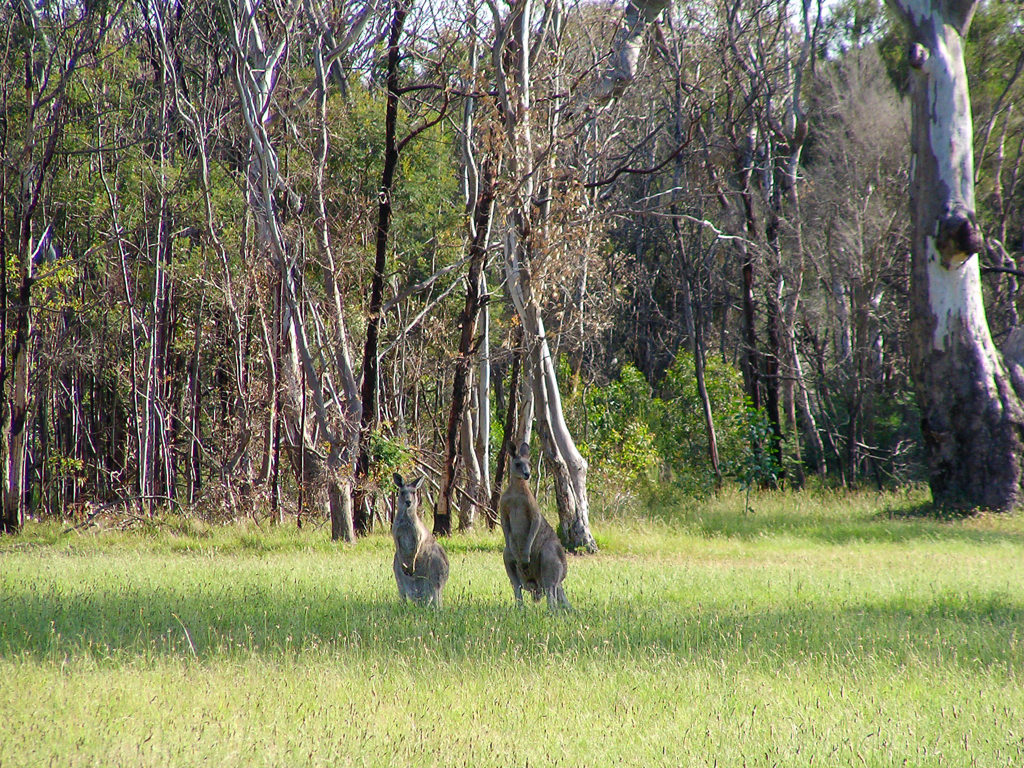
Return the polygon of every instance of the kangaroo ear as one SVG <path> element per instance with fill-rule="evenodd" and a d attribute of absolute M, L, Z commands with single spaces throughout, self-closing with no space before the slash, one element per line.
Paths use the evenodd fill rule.
<path fill-rule="evenodd" d="M 507 445 L 507 451 L 511 456 L 516 456 L 518 452 L 514 442 L 508 440 Z"/>
<path fill-rule="evenodd" d="M 524 441 L 521 445 L 519 449 L 519 456 L 523 458 L 528 458 L 530 451 L 528 443 Z"/>
<path fill-rule="evenodd" d="M 400 490 L 404 485 L 403 479 L 401 475 L 397 473 L 394 473 L 393 478 L 395 483 Z"/>
<path fill-rule="evenodd" d="M 414 489 L 418 491 L 422 486 L 424 484 L 425 478 L 423 475 L 413 480 L 409 483 Z"/>

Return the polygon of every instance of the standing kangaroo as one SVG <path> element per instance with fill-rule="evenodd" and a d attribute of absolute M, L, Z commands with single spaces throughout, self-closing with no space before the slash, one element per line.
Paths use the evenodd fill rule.
<path fill-rule="evenodd" d="M 500 518 L 505 540 L 504 559 L 505 567 L 518 603 L 523 603 L 522 589 L 527 589 L 538 602 L 542 593 L 546 596 L 549 609 L 571 607 L 562 587 L 567 571 L 566 554 L 554 531 L 543 516 L 528 483 L 530 477 L 529 446 L 524 442 L 517 452 L 513 444 L 509 444 L 509 452 L 512 457 L 508 485 L 501 495 L 499 505 Z"/>
<path fill-rule="evenodd" d="M 393 567 L 399 593 L 403 600 L 407 598 L 415 602 L 432 603 L 440 609 L 442 601 L 442 590 L 449 576 L 449 564 L 446 552 L 424 525 L 418 513 L 418 492 L 425 478 L 420 477 L 407 483 L 396 472 L 393 479 L 398 487 L 398 504 L 392 524 L 392 533 L 396 548 Z"/>

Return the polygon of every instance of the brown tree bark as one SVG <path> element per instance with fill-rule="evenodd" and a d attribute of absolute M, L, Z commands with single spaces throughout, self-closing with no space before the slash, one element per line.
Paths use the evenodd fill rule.
<path fill-rule="evenodd" d="M 498 521 L 498 505 L 502 489 L 502 484 L 508 457 L 508 452 L 507 448 L 515 432 L 515 427 L 517 420 L 517 401 L 521 367 L 521 332 L 516 334 L 513 351 L 513 360 L 507 397 L 507 406 L 503 432 L 504 438 L 497 454 L 495 476 L 488 514 L 488 527 L 493 529 Z"/>
<path fill-rule="evenodd" d="M 362 414 L 353 493 L 353 515 L 355 532 L 360 535 L 368 533 L 372 520 L 372 514 L 368 508 L 366 484 L 370 468 L 370 438 L 378 420 L 378 406 L 377 397 L 379 373 L 378 347 L 388 243 L 392 214 L 392 192 L 399 156 L 397 129 L 399 98 L 399 67 L 401 59 L 399 44 L 403 27 L 410 7 L 404 0 L 395 1 L 388 45 L 387 74 L 387 93 L 385 113 L 385 150 L 378 210 L 374 269 L 371 281 L 371 292 L 363 359 L 361 392 Z"/>
<path fill-rule="evenodd" d="M 465 303 L 459 320 L 461 329 L 458 356 L 456 360 L 446 434 L 446 448 L 440 493 L 434 517 L 433 530 L 434 535 L 448 536 L 451 532 L 451 508 L 458 454 L 458 441 L 469 392 L 469 375 L 475 352 L 474 345 L 477 317 L 483 303 L 488 299 L 480 294 L 482 272 L 485 267 L 490 220 L 494 198 L 494 177 L 489 164 L 485 168 L 480 197 L 476 204 L 473 237 L 469 248 L 470 262 Z"/>

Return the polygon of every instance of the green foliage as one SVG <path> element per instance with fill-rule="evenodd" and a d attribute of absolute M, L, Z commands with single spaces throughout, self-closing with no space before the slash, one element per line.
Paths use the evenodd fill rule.
<path fill-rule="evenodd" d="M 402 443 L 388 438 L 378 430 L 371 432 L 369 444 L 370 464 L 370 471 L 373 479 L 382 484 L 389 483 L 392 473 L 402 470 L 408 459 L 408 450 Z"/>
<path fill-rule="evenodd" d="M 674 485 L 688 495 L 705 496 L 714 489 L 715 479 L 710 460 L 705 422 L 692 355 L 681 350 L 668 370 L 662 383 L 654 428 L 659 437 L 659 447 Z M 704 378 L 715 424 L 720 464 L 723 471 L 734 464 L 746 448 L 745 437 L 734 418 L 744 409 L 742 378 L 736 369 L 715 355 L 709 355 L 705 362 Z"/>
<path fill-rule="evenodd" d="M 1018 172 L 1007 173 L 1007 169 L 1020 168 L 1022 145 L 1020 137 L 1024 132 L 1024 116 L 1016 106 L 1024 102 L 1024 81 L 1018 68 L 1024 55 L 1024 4 L 988 2 L 980 5 L 972 20 L 965 48 L 965 61 L 970 87 L 971 105 L 976 128 L 975 145 L 977 211 L 979 220 L 986 222 L 986 236 L 998 239 L 1005 238 L 1003 245 L 1010 254 L 1024 250 L 1024 189 Z M 1001 319 L 998 315 L 989 318 L 994 332 L 998 331 Z M 1003 322 L 1009 325 L 1016 321 L 1007 317 Z"/>
<path fill-rule="evenodd" d="M 1024 50 L 1024 8 L 1020 3 L 989 2 L 980 4 L 971 21 L 965 48 L 965 61 L 970 77 L 970 88 L 972 107 L 983 112 L 990 111 L 993 101 L 1001 95 L 1011 83 L 1019 58 Z"/>
<path fill-rule="evenodd" d="M 830 57 L 841 56 L 851 49 L 865 46 L 877 42 L 889 33 L 894 20 L 891 14 L 886 12 L 885 3 L 881 0 L 843 0 L 831 5 L 830 12 L 823 26 L 819 43 L 825 50 L 825 54 Z"/>
<path fill-rule="evenodd" d="M 404 149 L 400 159 L 399 178 L 400 189 L 397 199 L 400 206 L 396 215 L 402 218 L 396 242 L 396 250 L 409 272 L 405 279 L 409 282 L 416 282 L 428 277 L 439 268 L 450 263 L 462 255 L 463 210 L 454 160 L 454 134 L 443 127 L 447 124 L 443 122 L 423 132 Z"/>
<path fill-rule="evenodd" d="M 706 428 L 691 355 L 681 351 L 661 382 L 659 395 L 655 395 L 643 375 L 632 365 L 624 365 L 617 379 L 604 386 L 593 386 L 587 389 L 580 405 L 572 407 L 576 417 L 584 419 L 582 449 L 592 468 L 591 478 L 607 477 L 614 486 L 657 495 L 661 490 L 656 481 L 669 480 L 673 492 L 699 497 L 714 491 L 715 478 L 709 458 Z M 712 355 L 706 363 L 705 380 L 716 426 L 716 435 L 723 468 L 740 465 L 749 437 L 745 423 L 736 419 L 743 414 L 742 384 L 738 371 Z"/>
<path fill-rule="evenodd" d="M 403 272 L 403 279 L 411 283 L 418 282 L 454 259 L 461 244 L 462 211 L 454 160 L 454 135 L 443 122 L 418 134 L 401 152 L 392 196 L 393 218 L 389 252 L 398 260 L 390 269 Z M 330 105 L 328 120 L 331 130 L 331 146 L 325 183 L 332 186 L 325 191 L 329 204 L 329 217 L 336 228 L 335 239 L 342 243 L 353 240 L 353 218 L 368 224 L 376 223 L 376 208 L 383 166 L 385 101 L 383 95 L 354 82 L 347 100 L 333 99 Z M 399 114 L 399 140 L 436 115 L 410 115 L 403 108 Z M 363 240 L 367 257 L 372 258 L 374 243 L 371 229 Z"/>
<path fill-rule="evenodd" d="M 775 487 L 779 479 L 782 468 L 776 457 L 775 450 L 778 439 L 774 432 L 771 422 L 765 410 L 754 408 L 750 401 L 746 399 L 744 411 L 732 415 L 731 420 L 733 429 L 745 438 L 745 449 L 738 457 L 727 464 L 727 471 L 736 478 L 741 490 L 745 492 L 745 511 L 751 511 L 749 500 L 751 490 L 760 487 Z"/>
<path fill-rule="evenodd" d="M 586 437 L 581 450 L 595 471 L 592 476 L 601 475 L 612 484 L 646 482 L 659 462 L 659 455 L 648 422 L 652 400 L 649 386 L 643 376 L 630 364 L 622 368 L 618 379 L 603 387 L 590 387 L 583 397 L 586 420 Z"/>

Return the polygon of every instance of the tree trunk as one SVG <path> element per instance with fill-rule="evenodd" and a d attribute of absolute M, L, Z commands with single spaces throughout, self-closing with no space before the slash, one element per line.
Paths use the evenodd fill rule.
<path fill-rule="evenodd" d="M 531 286 L 531 261 L 541 256 L 534 240 L 535 173 L 531 115 L 533 77 L 531 55 L 532 1 L 525 0 L 516 5 L 507 19 L 502 20 L 495 14 L 495 26 L 501 29 L 492 54 L 509 151 L 509 172 L 516 186 L 511 214 L 508 218 L 505 245 L 505 265 L 508 288 L 523 326 L 535 404 L 538 430 L 547 465 L 552 472 L 555 483 L 562 542 L 569 551 L 596 551 L 596 544 L 589 530 L 589 504 L 586 485 L 587 463 L 577 448 L 564 419 L 554 363 L 546 337 L 539 304 Z M 506 57 L 515 64 L 514 77 L 506 78 Z M 505 47 L 510 32 L 514 38 L 514 56 Z"/>
<path fill-rule="evenodd" d="M 469 531 L 475 523 L 476 513 L 476 507 L 485 497 L 482 492 L 481 481 L 482 474 L 475 450 L 474 437 L 476 430 L 474 414 L 476 413 L 475 403 L 469 403 L 462 421 L 460 442 L 466 479 L 466 488 L 459 505 L 459 531 Z M 475 400 L 475 391 L 470 399 Z"/>
<path fill-rule="evenodd" d="M 332 451 L 327 463 L 327 485 L 330 517 L 331 523 L 331 541 L 344 541 L 350 543 L 355 541 L 354 517 L 353 513 L 351 488 L 352 480 L 350 462 L 343 462 L 336 451 Z"/>
<path fill-rule="evenodd" d="M 3 530 L 7 532 L 17 532 L 23 527 L 25 516 L 25 493 L 27 446 L 27 427 L 29 419 L 30 391 L 29 386 L 31 317 L 30 313 L 31 287 L 34 281 L 30 250 L 31 244 L 31 232 L 29 221 L 25 219 L 22 237 L 23 252 L 30 254 L 27 259 L 22 259 L 21 272 L 21 283 L 18 296 L 19 306 L 16 319 L 14 348 L 11 356 L 14 376 L 9 408 L 9 433 L 5 434 L 5 440 L 9 453 L 6 469 L 7 476 L 3 491 Z"/>
<path fill-rule="evenodd" d="M 590 531 L 589 520 L 589 502 L 586 484 L 588 465 L 576 446 L 564 420 L 555 367 L 547 341 L 543 322 L 535 300 L 531 298 L 521 315 L 533 348 L 530 353 L 537 426 L 546 464 L 551 472 L 554 480 L 562 543 L 568 551 L 597 552 L 597 546 Z"/>
<path fill-rule="evenodd" d="M 51 167 L 63 128 L 66 85 L 84 49 L 55 53 L 38 18 L 33 16 L 35 34 L 26 35 L 24 94 L 26 98 L 25 135 L 20 151 L 10 153 L 19 173 L 19 189 L 14 204 L 19 272 L 18 303 L 15 309 L 14 340 L 10 356 L 0 361 L 0 393 L 2 413 L 0 417 L 0 456 L 2 483 L 0 506 L 0 533 L 17 533 L 22 529 L 25 518 L 25 485 L 31 398 L 31 292 L 36 279 L 34 266 L 37 257 L 48 245 L 50 226 L 46 227 L 38 238 L 34 237 L 34 224 L 44 187 L 51 179 Z M 46 94 L 45 89 L 51 75 L 58 85 Z M 4 283 L 6 311 L 7 272 L 5 262 Z M 6 339 L 0 339 L 0 345 L 6 345 Z"/>
<path fill-rule="evenodd" d="M 975 221 L 972 122 L 962 43 L 977 4 L 976 0 L 889 0 L 907 24 L 914 42 L 908 50 L 911 75 L 913 176 L 911 182 L 912 239 L 910 348 L 911 368 L 921 415 L 933 502 L 942 508 L 1009 510 L 1020 504 L 1024 455 L 1024 409 L 1014 383 L 1024 383 L 1020 375 L 1013 381 L 992 341 L 982 300 L 978 254 L 984 241 Z"/>
<path fill-rule="evenodd" d="M 490 323 L 488 302 L 483 302 L 480 313 L 480 346 L 478 354 L 478 371 L 476 405 L 477 409 L 476 430 L 474 437 L 476 458 L 480 468 L 481 482 L 480 492 L 482 501 L 490 498 L 490 431 L 491 409 L 490 391 L 491 381 L 490 346 Z M 486 272 L 481 272 L 481 296 L 487 296 Z"/>
<path fill-rule="evenodd" d="M 497 511 L 502 489 L 502 482 L 508 456 L 507 448 L 510 442 L 514 442 L 513 436 L 517 419 L 517 402 L 521 365 L 521 333 L 517 333 L 513 349 L 513 360 L 507 397 L 507 405 L 503 433 L 504 437 L 496 459 L 495 477 L 488 512 L 488 519 L 489 527 L 493 528 L 498 521 Z"/>
<path fill-rule="evenodd" d="M 470 0 L 467 9 L 467 24 L 469 70 L 465 89 L 471 93 L 464 100 L 462 131 L 463 183 L 463 197 L 466 207 L 471 242 L 478 237 L 476 221 L 480 200 L 480 169 L 476 151 L 477 137 L 475 126 L 477 99 L 473 94 L 479 73 L 480 51 L 478 44 L 479 29 L 476 0 Z M 480 272 L 479 306 L 480 343 L 479 341 L 477 389 L 474 397 L 477 415 L 472 447 L 480 478 L 479 501 L 485 506 L 490 496 L 489 454 L 491 409 L 490 404 L 490 324 L 485 263 Z M 485 170 L 485 185 L 493 186 L 495 158 L 488 158 Z M 488 230 L 493 225 L 494 189 L 487 192 L 492 208 L 487 217 Z M 483 242 L 484 249 L 489 245 L 490 232 L 486 232 Z"/>
<path fill-rule="evenodd" d="M 741 364 L 751 407 L 759 410 L 762 406 L 760 380 L 760 357 L 757 346 L 755 302 L 754 304 L 754 259 L 750 247 L 744 244 L 742 248 L 742 266 L 741 270 L 743 285 L 743 329 L 744 351 Z M 753 446 L 755 451 L 762 450 L 760 445 Z"/>
<path fill-rule="evenodd" d="M 779 469 L 780 478 L 784 478 L 784 467 L 782 451 L 782 431 L 780 415 L 780 362 L 781 356 L 780 326 L 781 320 L 780 295 L 782 287 L 782 279 L 776 265 L 772 270 L 771 279 L 766 290 L 766 326 L 767 352 L 765 356 L 765 408 L 773 434 L 769 448 Z"/>
<path fill-rule="evenodd" d="M 465 302 L 460 319 L 461 330 L 458 355 L 456 360 L 446 435 L 446 448 L 441 487 L 434 517 L 433 530 L 434 535 L 451 535 L 451 509 L 458 455 L 457 446 L 469 393 L 470 370 L 473 360 L 477 318 L 481 307 L 486 298 L 480 295 L 481 279 L 485 265 L 494 195 L 494 180 L 489 164 L 485 169 L 480 199 L 476 202 L 470 247 L 470 262 Z M 469 444 L 468 448 L 472 449 L 472 436 L 467 434 Z"/>
<path fill-rule="evenodd" d="M 408 5 L 402 0 L 396 0 L 389 38 L 387 68 L 387 94 L 385 114 L 385 151 L 376 232 L 376 249 L 363 361 L 361 394 L 362 412 L 358 457 L 356 464 L 353 505 L 355 533 L 362 535 L 369 531 L 373 514 L 368 508 L 366 483 L 369 475 L 370 463 L 369 451 L 371 434 L 378 421 L 378 346 L 388 242 L 391 222 L 393 185 L 398 163 L 397 127 L 399 99 L 399 67 L 401 59 L 399 46 L 402 30 L 408 11 Z"/>
<path fill-rule="evenodd" d="M 712 409 L 706 385 L 705 372 L 704 346 L 700 326 L 695 317 L 691 286 L 693 267 L 686 253 L 681 229 L 675 206 L 672 207 L 673 218 L 672 223 L 680 258 L 683 263 L 683 278 L 680 286 L 682 297 L 684 321 L 691 344 L 691 351 L 694 362 L 694 369 L 698 392 L 701 401 L 708 444 L 708 453 L 715 479 L 716 488 L 721 486 L 722 480 L 717 439 Z"/>
<path fill-rule="evenodd" d="M 805 382 L 799 353 L 796 348 L 796 339 L 791 337 L 795 332 L 795 328 L 791 326 L 789 332 L 791 336 L 789 343 L 792 350 L 793 373 L 795 389 L 794 400 L 804 424 L 806 438 L 812 449 L 813 459 L 816 463 L 816 472 L 821 479 L 827 475 L 827 466 L 825 450 L 814 416 L 807 387 Z M 796 422 L 796 412 L 791 418 Z"/>

